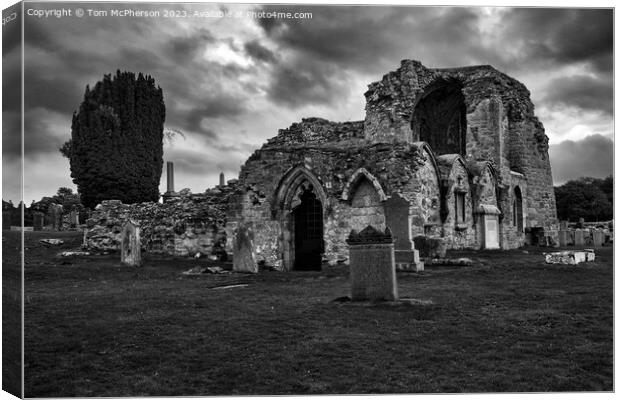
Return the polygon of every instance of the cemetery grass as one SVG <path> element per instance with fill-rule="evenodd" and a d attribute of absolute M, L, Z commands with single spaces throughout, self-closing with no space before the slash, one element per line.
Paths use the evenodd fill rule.
<path fill-rule="evenodd" d="M 609 247 L 598 250 L 596 262 L 572 266 L 545 265 L 540 247 L 512 251 L 452 253 L 471 256 L 476 263 L 470 267 L 432 267 L 421 273 L 398 273 L 399 297 L 420 300 L 409 304 L 368 304 L 334 300 L 349 294 L 347 266 L 326 267 L 323 272 L 262 272 L 258 274 L 180 274 L 194 266 L 223 265 L 203 260 L 146 255 L 142 268 L 120 267 L 118 254 L 71 257 L 56 256 L 61 251 L 80 247 L 81 233 L 26 233 L 25 298 L 25 393 L 26 397 L 181 395 L 403 393 L 613 391 L 613 251 Z M 62 246 L 46 246 L 37 240 L 46 237 L 58 237 L 66 241 Z M 13 232 L 3 232 L 8 241 L 17 240 Z"/>

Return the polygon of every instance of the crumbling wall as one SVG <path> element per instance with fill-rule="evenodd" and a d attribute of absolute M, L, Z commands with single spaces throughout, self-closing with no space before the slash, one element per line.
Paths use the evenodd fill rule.
<path fill-rule="evenodd" d="M 87 221 L 86 246 L 94 251 L 115 251 L 120 249 L 121 232 L 126 222 L 132 220 L 141 227 L 142 248 L 152 253 L 160 253 L 181 256 L 193 256 L 199 253 L 203 255 L 223 258 L 232 250 L 226 246 L 227 233 L 225 229 L 227 220 L 227 212 L 229 200 L 234 189 L 229 187 L 222 190 L 216 189 L 201 194 L 193 195 L 187 191 L 182 191 L 179 196 L 170 198 L 164 203 L 152 203 L 124 204 L 118 200 L 107 200 L 98 205 Z"/>

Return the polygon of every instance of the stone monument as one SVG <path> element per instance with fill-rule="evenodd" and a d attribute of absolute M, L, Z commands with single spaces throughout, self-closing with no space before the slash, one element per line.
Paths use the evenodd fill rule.
<path fill-rule="evenodd" d="M 391 232 L 387 227 L 384 234 L 369 225 L 359 233 L 352 230 L 346 243 L 349 245 L 350 261 L 351 297 L 353 301 L 393 301 L 398 299 L 395 265 L 394 242 Z"/>
<path fill-rule="evenodd" d="M 140 229 L 138 225 L 131 221 L 130 221 L 125 224 L 121 234 L 121 263 L 130 266 L 142 266 L 140 235 Z"/>

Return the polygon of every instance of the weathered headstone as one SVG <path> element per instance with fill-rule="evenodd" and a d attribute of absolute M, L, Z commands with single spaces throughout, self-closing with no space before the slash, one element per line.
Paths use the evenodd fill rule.
<path fill-rule="evenodd" d="M 387 227 L 391 230 L 394 240 L 395 263 L 397 270 L 410 271 L 424 271 L 424 263 L 420 261 L 420 256 L 419 252 L 415 247 L 410 235 L 409 220 L 409 210 L 410 202 L 396 193 L 389 198 L 384 204 L 386 223 Z"/>
<path fill-rule="evenodd" d="M 574 232 L 574 242 L 575 246 L 584 246 L 585 243 L 584 238 L 584 231 L 580 229 L 576 229 Z"/>
<path fill-rule="evenodd" d="M 51 226 L 51 230 L 56 231 L 60 231 L 62 228 L 62 218 L 63 206 L 59 204 L 51 204 L 48 209 L 49 222 Z"/>
<path fill-rule="evenodd" d="M 45 219 L 45 215 L 41 212 L 34 212 L 33 215 L 33 227 L 35 231 L 39 231 L 43 230 Z"/>
<path fill-rule="evenodd" d="M 604 232 L 599 229 L 595 229 L 590 232 L 592 233 L 593 245 L 595 247 L 602 247 L 605 240 Z"/>
<path fill-rule="evenodd" d="M 141 254 L 140 229 L 138 225 L 131 221 L 129 221 L 124 225 L 121 235 L 121 263 L 130 266 L 140 266 L 142 263 Z"/>
<path fill-rule="evenodd" d="M 74 210 L 70 212 L 69 220 L 69 224 L 71 228 L 76 228 L 79 224 L 79 215 L 77 211 Z"/>
<path fill-rule="evenodd" d="M 394 250 L 394 240 L 388 227 L 384 234 L 370 226 L 358 233 L 352 230 L 346 243 L 349 244 L 350 262 L 351 295 L 352 301 L 361 301 L 365 300 L 376 301 L 382 300 L 389 301 L 398 300 L 397 289 Z"/>
<path fill-rule="evenodd" d="M 256 273 L 258 272 L 258 265 L 256 261 L 256 256 L 253 241 L 253 232 L 251 228 L 239 222 L 234 232 L 233 247 L 233 271 L 243 272 Z"/>
<path fill-rule="evenodd" d="M 568 225 L 569 221 L 563 220 L 561 221 L 560 222 L 560 230 L 564 230 L 564 231 L 568 230 Z"/>
<path fill-rule="evenodd" d="M 558 235 L 559 245 L 563 247 L 568 245 L 568 232 L 565 230 L 560 230 L 558 233 Z"/>

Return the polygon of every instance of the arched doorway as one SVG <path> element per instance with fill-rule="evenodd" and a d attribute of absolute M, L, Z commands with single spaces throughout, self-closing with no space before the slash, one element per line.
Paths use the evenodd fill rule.
<path fill-rule="evenodd" d="M 324 222 L 325 208 L 328 201 L 327 197 L 318 178 L 308 169 L 304 166 L 295 166 L 288 170 L 281 179 L 276 190 L 272 205 L 272 216 L 280 222 L 281 233 L 279 243 L 279 247 L 281 251 L 283 269 L 287 271 L 292 270 L 320 270 L 322 257 L 324 250 Z"/>
<path fill-rule="evenodd" d="M 323 232 L 323 213 L 321 201 L 317 199 L 311 189 L 306 189 L 300 196 L 301 203 L 292 210 L 292 214 L 294 222 L 294 270 L 320 270 L 322 255 L 324 251 Z"/>
<path fill-rule="evenodd" d="M 513 225 L 517 227 L 517 232 L 523 232 L 523 205 L 522 194 L 520 189 L 517 185 L 514 190 L 513 213 Z"/>

